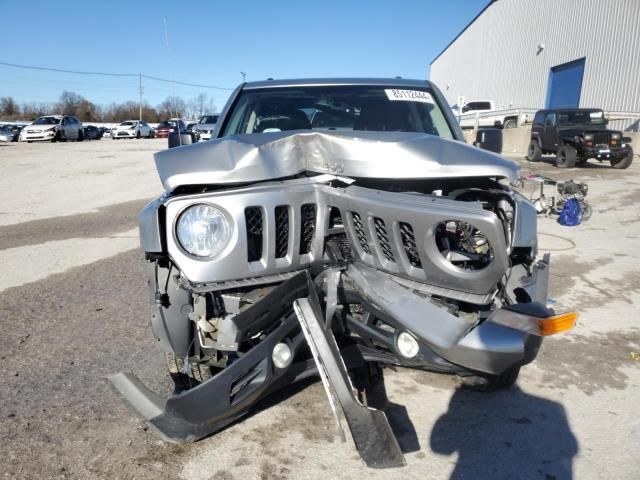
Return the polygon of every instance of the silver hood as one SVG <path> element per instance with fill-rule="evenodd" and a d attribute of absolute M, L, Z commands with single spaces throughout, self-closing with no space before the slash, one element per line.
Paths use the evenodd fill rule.
<path fill-rule="evenodd" d="M 497 177 L 516 181 L 519 166 L 497 155 L 460 142 L 420 133 L 376 132 L 340 132 L 290 131 L 230 136 L 207 142 L 162 151 L 155 154 L 156 167 L 165 190 L 172 190 L 180 185 L 224 184 L 247 183 L 287 177 L 305 172 L 328 173 L 350 177 L 402 179 L 460 177 Z"/>

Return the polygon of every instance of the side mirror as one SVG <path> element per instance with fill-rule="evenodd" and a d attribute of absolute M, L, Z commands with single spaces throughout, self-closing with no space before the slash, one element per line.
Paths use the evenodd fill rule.
<path fill-rule="evenodd" d="M 476 147 L 499 154 L 502 150 L 503 140 L 503 135 L 502 130 L 495 128 L 482 128 L 477 131 L 476 139 L 474 143 L 473 143 Z"/>

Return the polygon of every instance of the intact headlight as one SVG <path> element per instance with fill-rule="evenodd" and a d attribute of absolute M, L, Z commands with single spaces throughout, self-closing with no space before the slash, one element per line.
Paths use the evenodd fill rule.
<path fill-rule="evenodd" d="M 182 248 L 192 255 L 199 257 L 212 257 L 217 255 L 225 248 L 229 241 L 231 236 L 231 227 L 228 220 L 222 212 L 212 205 L 198 204 L 188 208 L 180 215 L 176 227 L 176 233 L 178 241 Z"/>

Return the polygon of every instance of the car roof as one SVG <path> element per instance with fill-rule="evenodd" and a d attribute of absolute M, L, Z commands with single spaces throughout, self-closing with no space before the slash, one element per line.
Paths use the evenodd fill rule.
<path fill-rule="evenodd" d="M 349 85 L 403 87 L 420 87 L 431 86 L 431 82 L 427 80 L 423 80 L 396 78 L 312 78 L 308 79 L 293 79 L 271 80 L 248 82 L 242 86 L 244 90 L 252 89 L 271 88 L 301 86 L 330 86 Z"/>

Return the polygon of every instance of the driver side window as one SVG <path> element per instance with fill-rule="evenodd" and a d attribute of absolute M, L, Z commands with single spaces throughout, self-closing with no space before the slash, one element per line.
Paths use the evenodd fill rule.
<path fill-rule="evenodd" d="M 548 113 L 545 120 L 545 126 L 555 126 L 556 122 L 556 114 L 554 113 Z"/>

